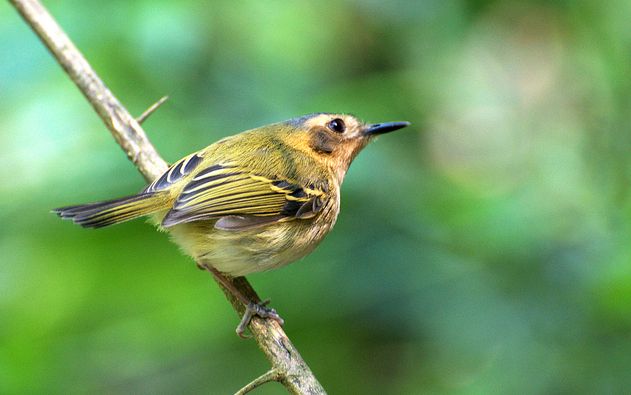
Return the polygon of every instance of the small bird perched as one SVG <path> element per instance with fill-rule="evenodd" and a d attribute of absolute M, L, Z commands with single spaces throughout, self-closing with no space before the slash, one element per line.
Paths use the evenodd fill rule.
<path fill-rule="evenodd" d="M 69 219 L 86 228 L 98 228 L 149 215 L 160 229 L 168 230 L 176 243 L 204 269 L 208 270 L 246 306 L 246 313 L 236 330 L 241 337 L 253 314 L 282 321 L 275 310 L 249 300 L 236 289 L 226 277 L 235 277 L 281 267 L 309 254 L 333 227 L 340 209 L 340 187 L 349 165 L 363 147 L 377 135 L 408 127 L 408 122 L 365 124 L 352 115 L 316 113 L 253 129 L 221 140 L 176 162 L 160 177 L 137 194 L 109 201 L 58 208 L 54 210 L 61 218 Z"/>

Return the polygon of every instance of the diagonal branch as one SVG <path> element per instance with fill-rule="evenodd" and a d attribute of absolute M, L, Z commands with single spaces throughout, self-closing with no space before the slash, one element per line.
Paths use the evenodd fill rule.
<path fill-rule="evenodd" d="M 148 182 L 152 181 L 166 171 L 167 165 L 157 152 L 138 122 L 121 104 L 101 80 L 89 64 L 49 13 L 37 0 L 9 0 L 48 48 L 55 58 L 91 104 L 115 139 Z M 250 329 L 260 347 L 272 365 L 272 370 L 276 374 L 275 379 L 282 383 L 292 394 L 325 394 L 324 390 L 278 323 L 274 320 L 255 317 L 250 324 Z M 259 297 L 245 278 L 236 278 L 233 283 L 243 294 L 254 300 L 259 300 Z M 222 287 L 228 299 L 239 314 L 243 314 L 244 306 Z"/>

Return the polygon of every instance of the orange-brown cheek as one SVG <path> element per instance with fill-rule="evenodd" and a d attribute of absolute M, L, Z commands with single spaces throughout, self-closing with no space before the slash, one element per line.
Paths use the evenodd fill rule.
<path fill-rule="evenodd" d="M 317 152 L 331 154 L 339 142 L 333 138 L 330 134 L 324 131 L 316 131 L 311 135 L 310 140 L 310 147 Z"/>

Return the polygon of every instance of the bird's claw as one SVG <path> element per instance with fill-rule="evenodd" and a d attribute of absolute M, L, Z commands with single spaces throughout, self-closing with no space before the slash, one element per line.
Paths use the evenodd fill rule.
<path fill-rule="evenodd" d="M 248 338 L 252 337 L 244 334 L 248 325 L 253 317 L 256 316 L 263 318 L 268 318 L 272 319 L 276 321 L 282 326 L 284 323 L 284 321 L 276 311 L 276 310 L 267 306 L 271 300 L 267 299 L 259 303 L 251 302 L 246 305 L 246 310 L 239 324 L 236 329 L 236 334 L 242 338 Z"/>

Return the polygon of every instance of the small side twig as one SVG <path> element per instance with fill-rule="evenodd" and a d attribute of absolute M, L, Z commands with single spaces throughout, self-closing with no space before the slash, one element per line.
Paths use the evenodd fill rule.
<path fill-rule="evenodd" d="M 169 95 L 165 96 L 164 96 L 157 101 L 144 111 L 140 116 L 136 118 L 136 121 L 140 124 L 141 124 L 151 115 L 163 104 L 169 99 Z"/>
<path fill-rule="evenodd" d="M 258 387 L 264 384 L 273 381 L 279 382 L 282 376 L 276 369 L 272 369 L 267 372 L 252 381 L 235 393 L 235 395 L 244 395 L 248 393 Z"/>
<path fill-rule="evenodd" d="M 54 19 L 38 0 L 9 0 L 48 48 L 51 53 L 91 104 L 129 158 L 148 181 L 152 181 L 167 171 L 167 163 L 162 159 L 149 140 L 138 122 L 117 99 L 105 85 Z M 250 331 L 278 375 L 277 381 L 281 382 L 291 394 L 325 394 L 324 390 L 276 320 L 254 317 L 249 325 Z M 232 281 L 240 292 L 251 300 L 261 300 L 245 278 L 240 277 Z M 244 310 L 243 304 L 231 295 L 223 286 L 219 284 L 237 313 L 241 316 Z"/>

